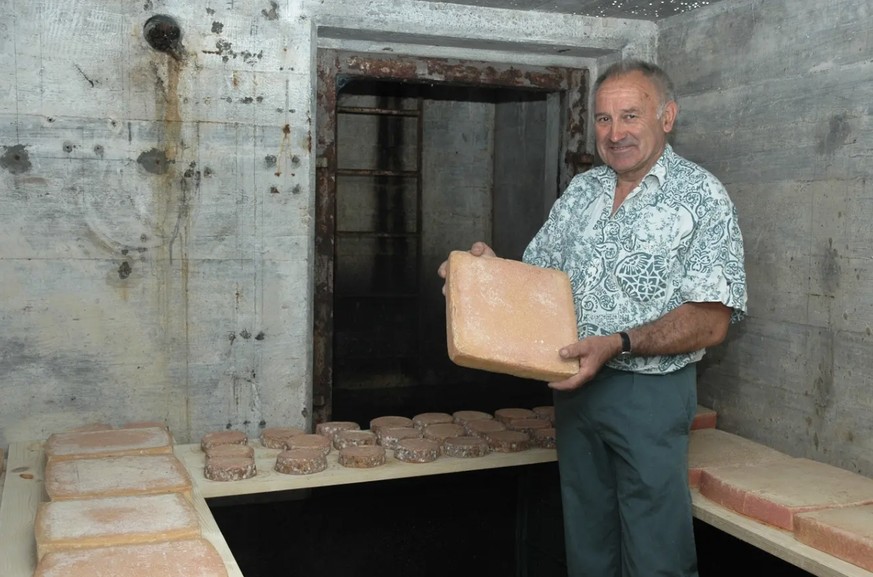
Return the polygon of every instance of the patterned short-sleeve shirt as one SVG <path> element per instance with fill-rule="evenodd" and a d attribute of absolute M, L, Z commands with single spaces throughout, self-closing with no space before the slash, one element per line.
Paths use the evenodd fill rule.
<path fill-rule="evenodd" d="M 597 167 L 575 177 L 553 207 L 546 222 L 525 250 L 524 261 L 538 266 L 563 270 L 570 277 L 575 301 L 579 337 L 611 334 L 653 321 L 686 302 L 720 302 L 733 309 L 732 321 L 740 320 L 746 312 L 746 284 L 743 257 L 743 243 L 735 208 L 723 186 L 713 174 L 677 155 L 668 144 L 663 154 L 637 187 L 629 195 L 615 213 L 611 215 L 617 174 L 607 166 Z M 617 357 L 607 364 L 613 368 L 651 374 L 666 374 L 701 359 L 706 351 L 700 350 L 688 354 L 648 357 L 643 356 Z"/>

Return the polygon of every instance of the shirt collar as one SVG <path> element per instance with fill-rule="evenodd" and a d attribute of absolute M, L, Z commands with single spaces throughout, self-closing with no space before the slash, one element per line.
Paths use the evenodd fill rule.
<path fill-rule="evenodd" d="M 643 183 L 651 177 L 654 177 L 657 181 L 658 186 L 662 185 L 666 179 L 668 170 L 675 156 L 671 145 L 669 143 L 665 145 L 665 149 L 656 162 L 643 179 Z M 604 192 L 608 194 L 614 189 L 617 176 L 614 170 L 604 164 L 602 171 L 596 176 L 604 188 Z"/>

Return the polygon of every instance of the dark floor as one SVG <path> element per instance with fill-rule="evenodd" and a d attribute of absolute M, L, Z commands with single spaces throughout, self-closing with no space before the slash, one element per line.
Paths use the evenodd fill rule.
<path fill-rule="evenodd" d="M 514 575 L 516 485 L 513 470 L 497 470 L 324 488 L 313 490 L 309 498 L 300 501 L 212 507 L 213 513 L 245 577 L 393 577 L 457 575 Z"/>
<path fill-rule="evenodd" d="M 247 503 L 232 499 L 209 501 L 214 515 L 245 577 L 328 577 L 489 576 L 565 577 L 556 467 L 555 463 L 516 468 L 481 471 L 315 489 L 301 498 L 275 502 Z M 700 577 L 754 576 L 781 577 L 807 577 L 811 575 L 707 525 L 696 521 Z M 527 522 L 517 523 L 520 510 Z M 530 497 L 519 501 L 519 491 Z"/>

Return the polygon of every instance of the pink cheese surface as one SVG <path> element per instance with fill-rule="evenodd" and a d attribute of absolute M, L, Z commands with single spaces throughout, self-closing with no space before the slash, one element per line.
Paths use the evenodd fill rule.
<path fill-rule="evenodd" d="M 172 439 L 168 430 L 163 427 L 146 427 L 77 432 L 59 433 L 49 436 L 45 446 L 45 453 L 49 460 L 69 459 L 87 457 L 159 454 L 172 454 Z"/>
<path fill-rule="evenodd" d="M 703 470 L 700 479 L 700 493 L 713 501 L 754 519 L 788 530 L 794 530 L 794 516 L 799 513 L 822 509 L 852 506 L 873 503 L 873 479 L 829 465 L 806 459 L 789 459 L 750 465 L 715 467 Z"/>
<path fill-rule="evenodd" d="M 738 465 L 750 465 L 780 460 L 790 460 L 792 457 L 761 444 L 721 430 L 707 428 L 692 431 L 689 436 L 688 466 L 689 470 L 689 486 L 698 487 L 703 470 L 715 467 Z"/>
<path fill-rule="evenodd" d="M 96 547 L 105 545 L 142 543 L 200 536 L 200 525 L 195 509 L 185 496 L 177 493 L 165 494 L 46 502 L 39 505 L 35 525 L 35 535 L 39 557 L 56 550 Z"/>
<path fill-rule="evenodd" d="M 863 506 L 829 509 L 795 515 L 795 537 L 801 542 L 870 571 L 873 571 L 873 505 L 863 505 Z"/>
<path fill-rule="evenodd" d="M 578 361 L 561 359 L 558 352 L 561 348 L 578 340 L 575 310 L 569 278 L 561 271 L 537 267 L 516 261 L 492 257 L 476 257 L 460 250 L 449 254 L 445 291 L 446 297 L 447 342 L 450 360 L 461 366 L 551 382 L 564 380 L 578 372 Z"/>
<path fill-rule="evenodd" d="M 181 462 L 173 455 L 145 455 L 48 461 L 45 471 L 45 488 L 50 500 L 83 499 L 104 497 L 177 492 L 189 492 L 191 488 L 191 480 Z"/>
<path fill-rule="evenodd" d="M 219 554 L 209 542 L 203 539 L 191 539 L 157 543 L 115 546 L 81 550 L 52 552 L 43 557 L 38 564 L 33 577 L 223 577 L 227 577 L 227 570 Z"/>
<path fill-rule="evenodd" d="M 717 413 L 712 409 L 699 405 L 697 407 L 696 413 L 691 426 L 691 430 L 694 430 L 708 428 L 715 428 L 717 423 Z"/>

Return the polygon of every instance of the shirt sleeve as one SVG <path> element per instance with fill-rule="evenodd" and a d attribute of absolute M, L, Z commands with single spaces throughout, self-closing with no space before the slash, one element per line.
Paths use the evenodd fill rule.
<path fill-rule="evenodd" d="M 710 193 L 707 200 L 698 207 L 697 222 L 685 256 L 685 275 L 681 288 L 682 302 L 720 302 L 732 309 L 731 322 L 737 322 L 745 316 L 747 303 L 743 240 L 739 226 L 736 209 L 721 184 L 716 181 L 709 183 Z"/>

